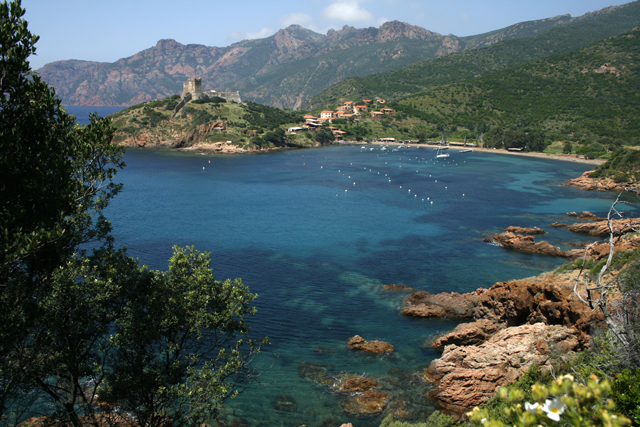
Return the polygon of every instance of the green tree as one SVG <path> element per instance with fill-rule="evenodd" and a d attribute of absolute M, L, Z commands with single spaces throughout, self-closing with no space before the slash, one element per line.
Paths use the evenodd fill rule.
<path fill-rule="evenodd" d="M 115 363 L 100 390 L 100 399 L 132 414 L 139 425 L 146 423 L 151 426 L 162 425 L 169 416 L 174 425 L 198 425 L 216 417 L 222 401 L 237 396 L 237 386 L 251 379 L 251 371 L 246 363 L 246 358 L 259 348 L 250 341 L 246 343 L 241 338 L 249 333 L 249 325 L 244 316 L 256 314 L 251 304 L 256 297 L 239 279 L 216 281 L 210 268 L 210 254 L 197 252 L 193 247 L 183 248 L 174 247 L 174 254 L 170 261 L 168 273 L 156 272 L 154 277 L 131 303 L 126 315 L 118 325 L 114 343 L 118 347 Z M 245 343 L 248 351 L 243 351 Z"/>
<path fill-rule="evenodd" d="M 75 119 L 64 110 L 54 92 L 30 68 L 28 59 L 38 38 L 29 33 L 23 11 L 19 0 L 0 4 L 0 214 L 0 418 L 6 423 L 20 422 L 20 410 L 26 411 L 35 403 L 51 417 L 80 426 L 102 411 L 96 400 L 96 389 L 110 390 L 124 382 L 145 384 L 137 372 L 119 368 L 129 366 L 126 356 L 137 352 L 131 337 L 137 337 L 151 359 L 170 361 L 159 388 L 147 387 L 146 392 L 155 392 L 154 402 L 168 398 L 164 406 L 156 403 L 151 414 L 143 404 L 140 410 L 133 394 L 119 396 L 118 404 L 133 409 L 140 425 L 152 423 L 159 412 L 180 421 L 186 416 L 195 420 L 214 413 L 223 399 L 234 394 L 246 370 L 244 346 L 238 336 L 249 331 L 243 315 L 254 312 L 250 305 L 255 297 L 239 282 L 214 282 L 207 262 L 193 250 L 176 251 L 169 273 L 149 272 L 123 251 L 114 249 L 111 226 L 102 212 L 122 187 L 112 181 L 122 162 L 123 149 L 111 143 L 114 131 L 110 120 L 91 115 L 89 126 L 74 125 Z M 150 334 L 146 341 L 138 335 L 142 330 Z M 174 319 L 174 305 L 182 310 Z M 172 300 L 160 301 L 171 293 Z M 174 337 L 183 334 L 179 343 Z M 205 341 L 198 346 L 197 337 Z"/>
<path fill-rule="evenodd" d="M 0 295 L 0 409 L 5 415 L 11 399 L 33 389 L 38 365 L 44 364 L 49 355 L 37 345 L 45 339 L 48 314 L 41 310 L 57 290 L 53 285 L 62 268 L 74 259 L 80 245 L 108 245 L 110 226 L 102 214 L 108 202 L 121 188 L 110 180 L 121 163 L 121 148 L 110 144 L 113 133 L 109 121 L 92 116 L 90 125 L 74 127 L 74 117 L 66 113 L 52 89 L 30 70 L 27 58 L 35 52 L 34 44 L 39 39 L 29 33 L 20 2 L 0 3 L 0 129 Z"/>

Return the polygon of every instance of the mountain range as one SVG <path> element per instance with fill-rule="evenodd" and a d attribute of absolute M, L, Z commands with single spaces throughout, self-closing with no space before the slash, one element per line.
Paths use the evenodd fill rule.
<path fill-rule="evenodd" d="M 377 28 L 358 29 L 347 26 L 338 31 L 332 30 L 323 35 L 295 25 L 280 30 L 271 37 L 242 41 L 223 48 L 192 44 L 183 45 L 173 40 L 161 40 L 153 47 L 112 63 L 72 60 L 49 63 L 37 71 L 54 88 L 65 105 L 108 106 L 127 106 L 180 93 L 185 79 L 193 77 L 203 77 L 203 90 L 240 91 L 242 98 L 281 108 L 297 109 L 313 105 L 312 98 L 346 78 L 402 70 L 411 64 L 429 64 L 434 59 L 479 50 L 524 39 L 528 40 L 562 28 L 571 28 L 562 45 L 547 46 L 532 56 L 531 60 L 580 47 L 598 40 L 624 32 L 640 25 L 640 2 L 607 8 L 575 18 L 567 15 L 516 24 L 506 28 L 470 37 L 446 36 L 401 22 L 388 22 Z M 490 60 L 488 65 L 472 72 L 473 76 L 515 65 L 528 56 L 508 54 L 516 60 Z M 416 84 L 409 94 L 434 85 Z"/>

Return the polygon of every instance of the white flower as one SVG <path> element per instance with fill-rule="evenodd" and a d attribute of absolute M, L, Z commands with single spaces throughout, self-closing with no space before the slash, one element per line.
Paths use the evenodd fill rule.
<path fill-rule="evenodd" d="M 547 399 L 543 405 L 542 409 L 547 415 L 547 417 L 557 422 L 560 420 L 560 416 L 564 411 L 564 406 L 561 401 L 557 397 L 552 399 Z"/>
<path fill-rule="evenodd" d="M 525 410 L 533 414 L 534 414 L 537 412 L 539 405 L 539 403 L 529 404 L 531 403 L 525 402 Z"/>

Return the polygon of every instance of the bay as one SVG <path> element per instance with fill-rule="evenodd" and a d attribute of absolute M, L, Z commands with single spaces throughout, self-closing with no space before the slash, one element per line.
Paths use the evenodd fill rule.
<path fill-rule="evenodd" d="M 436 406 L 425 396 L 430 387 L 414 373 L 422 371 L 438 354 L 427 346 L 432 338 L 455 327 L 456 322 L 448 319 L 412 319 L 399 314 L 406 294 L 382 290 L 382 284 L 400 284 L 431 292 L 467 292 L 502 281 L 533 276 L 563 264 L 563 259 L 509 251 L 481 240 L 511 225 L 543 228 L 550 232 L 543 239 L 566 250 L 568 242 L 586 241 L 590 238 L 548 226 L 554 222 L 568 222 L 565 212 L 588 210 L 603 217 L 616 195 L 559 186 L 591 167 L 583 164 L 481 152 L 461 153 L 451 150 L 451 158 L 435 161 L 432 149 L 420 148 L 381 151 L 379 147 L 333 146 L 323 148 L 234 156 L 215 156 L 163 151 L 128 150 L 124 158 L 127 167 L 116 176 L 125 186 L 107 210 L 117 242 L 151 268 L 165 270 L 174 245 L 194 245 L 199 251 L 210 251 L 216 279 L 241 278 L 257 295 L 258 314 L 250 320 L 255 337 L 269 335 L 271 343 L 254 361 L 261 374 L 259 382 L 230 403 L 225 410 L 226 424 L 284 426 L 327 426 L 350 422 L 355 426 L 379 426 L 382 417 L 360 419 L 344 411 L 349 399 L 334 393 L 328 385 L 318 385 L 313 378 L 335 378 L 344 372 L 375 377 L 392 397 L 388 412 L 405 413 L 408 419 L 424 419 Z M 345 342 L 357 333 L 367 339 L 388 341 L 397 348 L 392 356 L 368 356 L 346 349 Z M 276 399 L 284 393 L 297 401 L 294 412 L 277 409 Z M 638 206 L 630 199 L 629 214 L 637 214 Z"/>

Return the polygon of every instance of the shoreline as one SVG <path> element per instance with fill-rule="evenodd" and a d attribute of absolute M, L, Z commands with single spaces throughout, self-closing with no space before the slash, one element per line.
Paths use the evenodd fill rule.
<path fill-rule="evenodd" d="M 477 147 L 453 146 L 448 146 L 449 149 L 458 150 L 471 149 L 475 151 L 497 154 L 502 154 L 516 156 L 521 156 L 543 158 L 553 160 L 567 161 L 579 163 L 590 164 L 597 166 L 607 162 L 603 159 L 587 159 L 576 157 L 576 155 L 564 154 L 553 154 L 537 152 L 515 152 L 504 149 L 493 149 Z M 376 145 L 399 146 L 422 148 L 437 148 L 437 145 L 427 144 L 417 144 L 413 143 L 405 144 L 380 142 L 377 141 L 369 143 L 357 143 L 355 142 L 349 145 Z"/>

